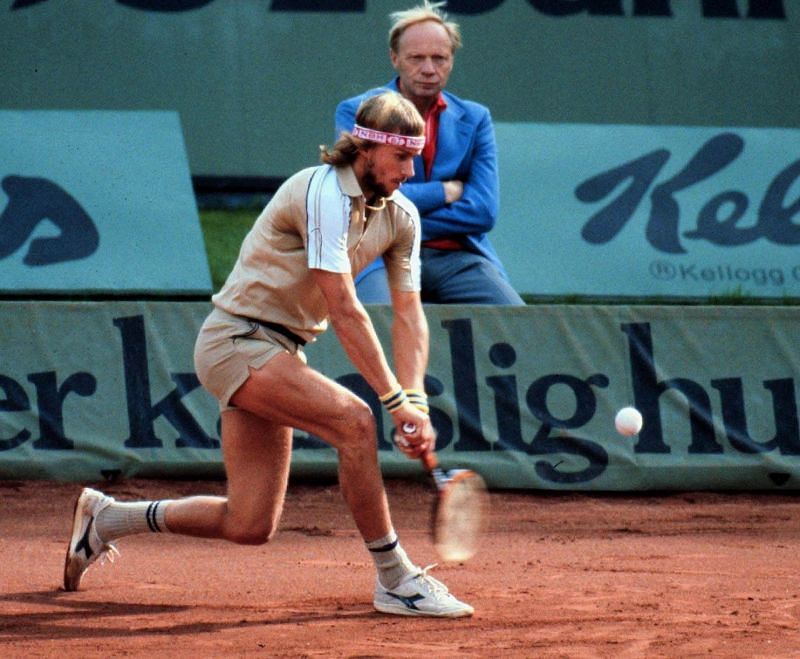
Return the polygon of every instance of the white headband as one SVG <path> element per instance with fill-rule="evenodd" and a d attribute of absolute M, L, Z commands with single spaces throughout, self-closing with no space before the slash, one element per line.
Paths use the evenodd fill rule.
<path fill-rule="evenodd" d="M 377 143 L 413 149 L 423 149 L 425 142 L 425 136 L 408 136 L 371 129 L 355 124 L 352 133 L 353 136 Z"/>

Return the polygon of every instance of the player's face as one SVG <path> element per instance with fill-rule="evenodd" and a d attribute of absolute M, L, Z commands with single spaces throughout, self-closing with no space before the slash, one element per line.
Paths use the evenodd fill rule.
<path fill-rule="evenodd" d="M 419 108 L 427 108 L 445 87 L 453 66 L 453 57 L 451 40 L 445 28 L 437 22 L 427 21 L 408 26 L 398 41 L 397 51 L 389 51 L 393 66 L 399 74 L 401 92 Z"/>
<path fill-rule="evenodd" d="M 373 194 L 378 197 L 389 197 L 406 180 L 414 175 L 413 158 L 420 153 L 420 150 L 413 150 L 387 145 L 376 145 L 365 152 L 365 162 L 360 182 L 364 191 L 368 198 Z"/>

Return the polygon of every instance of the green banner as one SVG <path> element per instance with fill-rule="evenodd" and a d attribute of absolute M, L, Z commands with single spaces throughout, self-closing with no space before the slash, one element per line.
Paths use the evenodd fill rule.
<path fill-rule="evenodd" d="M 497 126 L 501 187 L 502 219 L 491 234 L 516 289 L 537 296 L 587 296 L 597 298 L 643 297 L 682 298 L 736 295 L 763 298 L 800 297 L 800 272 L 798 215 L 800 208 L 800 130 L 658 126 L 502 124 Z"/>
<path fill-rule="evenodd" d="M 10 0 L 0 3 L 0 42 L 2 46 L 3 107 L 10 109 L 165 109 L 180 112 L 193 175 L 285 177 L 317 160 L 317 145 L 332 141 L 336 102 L 388 81 L 394 74 L 388 58 L 389 13 L 418 4 L 384 0 L 108 0 L 101 2 L 66 2 L 59 0 Z M 790 0 L 448 0 L 447 11 L 461 25 L 464 47 L 458 53 L 448 89 L 489 106 L 497 121 L 512 122 L 799 127 L 796 99 L 800 97 L 800 3 Z"/>
<path fill-rule="evenodd" d="M 175 112 L 48 111 L 0 111 L 0 292 L 17 296 L 36 294 L 87 294 L 184 296 L 209 296 L 211 282 L 179 119 Z"/>
<path fill-rule="evenodd" d="M 428 306 L 433 349 L 426 384 L 442 463 L 477 468 L 493 487 L 564 490 L 727 489 L 797 489 L 800 485 L 800 423 L 798 419 L 796 373 L 800 372 L 800 309 L 788 307 L 710 307 L 536 306 L 517 308 Z M 167 477 L 222 476 L 217 403 L 199 385 L 192 366 L 194 337 L 210 307 L 205 303 L 128 302 L 94 303 L 0 302 L 0 478 L 83 480 L 136 476 Z M 363 397 L 377 414 L 380 457 L 387 476 L 421 475 L 421 468 L 398 453 L 390 441 L 391 425 L 374 394 L 344 356 L 332 331 L 307 348 L 310 363 Z M 335 453 L 317 438 L 295 434 L 294 474 L 335 475 Z M 617 409 L 634 404 L 643 414 L 644 426 L 638 437 L 618 436 L 612 422 Z M 391 313 L 386 307 L 369 309 L 384 342 L 388 338 Z"/>

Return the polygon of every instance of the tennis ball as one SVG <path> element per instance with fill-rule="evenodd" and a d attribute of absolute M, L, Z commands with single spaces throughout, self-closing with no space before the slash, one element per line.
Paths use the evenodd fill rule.
<path fill-rule="evenodd" d="M 615 427 L 620 434 L 626 436 L 633 436 L 640 432 L 643 424 L 643 419 L 641 414 L 636 408 L 628 406 L 621 409 L 617 413 L 615 419 Z"/>

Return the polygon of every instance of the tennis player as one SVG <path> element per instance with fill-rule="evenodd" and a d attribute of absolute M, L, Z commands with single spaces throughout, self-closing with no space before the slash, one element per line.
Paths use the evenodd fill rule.
<path fill-rule="evenodd" d="M 299 171 L 280 187 L 244 240 L 236 265 L 221 290 L 212 299 L 214 308 L 201 328 L 195 347 L 195 366 L 202 384 L 220 401 L 222 449 L 227 478 L 227 497 L 197 496 L 173 500 L 122 502 L 86 487 L 77 499 L 64 573 L 64 589 L 76 591 L 86 570 L 101 556 L 118 554 L 113 542 L 129 534 L 153 532 L 223 539 L 242 544 L 264 544 L 275 534 L 282 511 L 289 474 L 293 427 L 320 437 L 338 451 L 339 486 L 378 571 L 373 606 L 383 613 L 416 616 L 458 617 L 472 615 L 473 608 L 452 596 L 446 586 L 409 560 L 393 527 L 377 455 L 375 419 L 366 403 L 342 386 L 308 366 L 302 349 L 331 323 L 348 357 L 380 398 L 393 419 L 400 448 L 409 458 L 417 457 L 435 441 L 422 384 L 428 357 L 428 328 L 419 296 L 420 219 L 416 208 L 397 190 L 413 173 L 413 159 L 424 147 L 424 122 L 412 104 L 393 91 L 368 98 L 358 110 L 352 131 L 344 133 L 331 150 L 322 149 L 322 165 Z M 370 319 L 355 293 L 353 275 L 383 254 L 392 288 L 394 373 L 389 366 Z M 415 433 L 402 432 L 403 424 L 413 424 Z"/>

